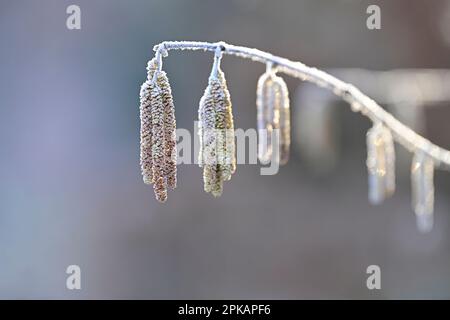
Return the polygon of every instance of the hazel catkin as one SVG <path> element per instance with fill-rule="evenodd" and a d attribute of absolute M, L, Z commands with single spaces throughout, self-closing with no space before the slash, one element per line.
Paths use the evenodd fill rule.
<path fill-rule="evenodd" d="M 199 135 L 201 147 L 199 157 L 199 164 L 203 169 L 204 190 L 212 194 L 217 197 L 221 195 L 223 190 L 223 182 L 231 179 L 231 175 L 235 172 L 236 168 L 234 130 L 231 100 L 223 72 L 216 66 L 209 79 L 207 87 L 200 101 L 199 108 Z"/>
<path fill-rule="evenodd" d="M 140 134 L 141 138 L 140 151 L 140 158 L 141 170 L 145 184 L 153 183 L 156 199 L 161 202 L 165 202 L 167 198 L 167 187 L 175 188 L 177 183 L 176 176 L 177 171 L 176 164 L 177 160 L 176 137 L 176 125 L 174 105 L 170 85 L 166 73 L 159 69 L 160 62 L 155 58 L 150 60 L 147 66 L 147 79 L 141 87 L 140 98 L 140 111 L 141 125 Z"/>
<path fill-rule="evenodd" d="M 283 165 L 287 163 L 289 158 L 290 144 L 290 105 L 287 86 L 283 79 L 276 75 L 275 71 L 270 67 L 259 79 L 257 85 L 257 119 L 258 141 L 258 157 L 261 162 L 266 163 L 270 161 L 275 151 L 277 152 L 279 162 Z M 278 142 L 272 139 L 279 137 Z M 273 149 L 277 146 L 277 150 Z"/>

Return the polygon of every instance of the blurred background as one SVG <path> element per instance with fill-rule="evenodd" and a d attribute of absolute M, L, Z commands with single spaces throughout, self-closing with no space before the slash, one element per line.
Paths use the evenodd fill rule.
<path fill-rule="evenodd" d="M 267 1 L 261 0 L 205 1 L 84 0 L 2 1 L 0 8 L 0 298 L 127 299 L 303 299 L 307 298 L 332 299 L 450 298 L 450 173 L 438 169 L 435 174 L 435 226 L 431 234 L 418 233 L 412 211 L 409 172 L 411 154 L 397 164 L 397 190 L 394 196 L 378 207 L 368 203 L 365 134 L 371 123 L 344 103 L 335 102 L 333 118 L 333 162 L 324 170 L 317 170 L 303 157 L 301 139 L 310 139 L 314 134 L 296 134 L 302 121 L 293 121 L 293 146 L 291 161 L 274 176 L 260 176 L 259 165 L 240 165 L 218 200 L 203 192 L 201 169 L 192 164 L 178 167 L 178 188 L 170 193 L 166 204 L 155 201 L 152 188 L 142 183 L 139 165 L 139 89 L 146 76 L 145 67 L 154 45 L 164 40 L 226 41 L 233 44 L 254 47 L 320 68 L 363 68 L 377 71 L 404 68 L 450 68 L 450 1 L 317 1 Z M 178 127 L 192 130 L 199 100 L 205 89 L 212 61 L 212 53 L 172 51 L 163 65 L 172 83 Z M 226 55 L 222 64 L 233 100 L 235 127 L 246 129 L 256 126 L 255 90 L 257 80 L 265 66 Z M 424 135 L 442 147 L 450 148 L 450 102 L 441 102 L 423 112 Z M 73 263 L 82 267 L 82 290 L 66 290 L 66 268 Z M 297 96 L 306 91 L 297 80 L 287 77 L 294 120 L 302 106 Z M 66 8 L 73 3 L 81 7 L 81 30 L 66 29 Z M 366 267 L 373 264 L 381 267 L 381 290 L 366 289 Z M 366 29 L 367 8 L 372 3 L 381 7 L 381 30 Z"/>

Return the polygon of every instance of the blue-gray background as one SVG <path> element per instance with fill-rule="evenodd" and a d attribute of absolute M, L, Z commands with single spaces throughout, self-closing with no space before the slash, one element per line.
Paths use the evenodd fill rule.
<path fill-rule="evenodd" d="M 260 176 L 257 165 L 241 165 L 230 182 L 226 183 L 223 197 L 215 199 L 202 191 L 201 169 L 193 165 L 179 166 L 179 186 L 164 205 L 157 203 L 150 188 L 142 183 L 139 168 L 139 129 L 138 92 L 153 45 L 163 40 L 186 40 L 223 41 L 254 47 L 319 67 L 360 67 L 381 70 L 411 67 L 450 68 L 450 1 L 268 1 L 260 0 L 208 1 L 78 0 L 0 1 L 0 298 L 7 298 L 307 298 L 450 298 L 450 173 L 436 171 L 436 224 L 432 234 L 419 235 L 410 205 L 409 176 L 399 175 L 396 195 L 381 206 L 371 207 L 367 200 L 367 181 L 365 165 L 365 134 L 370 122 L 344 106 L 337 119 L 341 127 L 341 158 L 334 171 L 319 177 L 313 174 L 295 152 L 289 164 L 275 176 Z M 192 129 L 198 103 L 206 84 L 212 57 L 208 53 L 171 52 L 164 65 L 172 83 L 178 127 Z M 255 126 L 255 85 L 265 66 L 227 56 L 223 63 L 234 105 L 235 126 L 244 129 Z M 426 112 L 427 131 L 425 135 L 441 146 L 450 147 L 449 104 Z M 65 286 L 65 268 L 75 263 L 82 268 L 82 291 L 68 291 Z M 382 30 L 370 32 L 366 27 L 366 7 L 374 2 L 382 9 Z M 80 5 L 82 14 L 82 30 L 72 32 L 66 28 L 66 7 L 71 4 Z M 374 292 L 366 289 L 366 266 L 378 264 L 382 272 L 382 290 Z M 287 79 L 292 94 L 299 81 Z"/>

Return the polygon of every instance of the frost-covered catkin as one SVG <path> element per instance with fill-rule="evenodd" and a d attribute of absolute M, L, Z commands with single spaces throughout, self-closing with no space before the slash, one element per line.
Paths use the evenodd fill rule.
<path fill-rule="evenodd" d="M 367 143 L 367 160 L 369 192 L 369 201 L 373 204 L 379 204 L 394 193 L 395 189 L 395 151 L 392 136 L 389 130 L 380 123 L 376 123 L 368 132 L 366 137 Z"/>
<path fill-rule="evenodd" d="M 150 81 L 146 81 L 141 85 L 140 96 L 140 117 L 141 121 L 140 134 L 140 159 L 141 171 L 143 178 L 144 183 L 149 184 L 153 183 L 152 164 L 152 130 L 151 107 L 151 88 Z"/>
<path fill-rule="evenodd" d="M 258 142 L 258 159 L 264 163 L 268 162 L 272 154 L 272 145 L 271 141 L 273 125 L 272 124 L 274 94 L 272 84 L 271 73 L 267 72 L 260 76 L 257 85 L 257 98 L 256 102 L 257 106 L 257 120 Z"/>
<path fill-rule="evenodd" d="M 219 92 L 221 84 L 218 78 L 210 78 L 208 87 L 206 88 L 205 93 L 200 102 L 201 126 L 201 130 L 203 135 L 202 142 L 202 158 L 204 189 L 206 192 L 210 192 L 215 196 L 221 195 L 223 182 L 222 172 L 223 168 L 222 163 L 224 149 L 223 148 L 223 136 L 220 127 L 223 127 L 224 121 L 224 116 L 222 108 L 219 104 L 220 96 Z"/>
<path fill-rule="evenodd" d="M 147 65 L 147 80 L 142 84 L 140 92 L 140 117 L 141 121 L 140 134 L 140 159 L 141 171 L 144 183 L 151 184 L 154 182 L 153 177 L 153 167 L 152 144 L 152 129 L 151 104 L 151 91 L 155 86 L 152 82 L 155 71 L 157 69 L 156 60 L 152 58 Z"/>
<path fill-rule="evenodd" d="M 165 72 L 163 71 L 158 73 L 157 79 L 157 83 L 161 91 L 161 95 L 164 112 L 164 137 L 165 143 L 164 147 L 165 159 L 165 174 L 167 181 L 167 185 L 172 189 L 176 187 L 177 181 L 177 169 L 176 165 L 177 161 L 176 138 L 176 129 L 175 110 L 169 81 Z"/>
<path fill-rule="evenodd" d="M 288 93 L 287 85 L 281 77 L 276 76 L 274 82 L 278 88 L 277 92 L 276 105 L 279 113 L 278 117 L 279 121 L 278 125 L 280 137 L 280 165 L 286 165 L 289 159 L 291 138 L 290 135 L 290 103 Z"/>
<path fill-rule="evenodd" d="M 207 87 L 200 101 L 199 108 L 199 127 L 200 145 L 199 164 L 203 169 L 204 190 L 211 193 L 216 197 L 222 195 L 223 186 L 223 182 L 231 179 L 231 175 L 235 172 L 236 168 L 234 130 L 231 100 L 224 75 L 219 66 L 220 59 L 216 51 L 215 61 Z"/>
<path fill-rule="evenodd" d="M 287 86 L 283 79 L 275 74 L 275 71 L 268 67 L 268 70 L 259 78 L 257 86 L 257 119 L 258 141 L 258 157 L 261 162 L 266 163 L 270 161 L 273 155 L 274 151 L 279 151 L 275 154 L 279 156 L 280 164 L 284 165 L 288 162 L 290 146 L 290 105 Z M 278 144 L 273 139 L 275 138 L 279 138 Z M 279 150 L 274 150 L 275 146 Z"/>
<path fill-rule="evenodd" d="M 152 121 L 152 145 L 153 167 L 152 171 L 154 182 L 154 189 L 155 195 L 158 201 L 163 202 L 167 200 L 167 184 L 165 172 L 165 147 L 164 124 L 164 106 L 162 102 L 162 94 L 161 89 L 156 85 L 155 88 L 151 91 L 152 99 L 151 105 L 152 105 L 151 111 Z"/>
<path fill-rule="evenodd" d="M 218 148 L 220 152 L 218 156 L 221 162 L 222 170 L 221 174 L 224 181 L 230 180 L 232 175 L 236 169 L 235 145 L 234 128 L 234 123 L 232 111 L 232 106 L 230 94 L 227 88 L 225 77 L 223 72 L 219 68 L 218 73 L 218 79 L 220 85 L 215 92 L 216 95 L 215 100 L 217 105 L 216 112 L 216 129 L 220 129 L 219 133 Z"/>
<path fill-rule="evenodd" d="M 431 231 L 433 224 L 434 198 L 434 164 L 432 159 L 420 152 L 419 152 L 414 155 L 411 168 L 412 198 L 412 205 L 416 216 L 418 229 L 422 232 L 426 232 Z"/>
<path fill-rule="evenodd" d="M 141 132 L 141 157 L 140 162 L 144 182 L 148 184 L 153 183 L 156 199 L 161 202 L 165 202 L 167 198 L 167 187 L 176 188 L 176 159 L 177 155 L 176 144 L 176 126 L 174 105 L 170 85 L 166 73 L 158 68 L 159 61 L 155 58 L 150 60 L 147 66 L 147 79 L 141 87 L 140 100 Z"/>
<path fill-rule="evenodd" d="M 210 80 L 210 83 L 206 89 L 200 101 L 199 110 L 199 129 L 201 149 L 199 155 L 200 163 L 199 161 L 200 166 L 204 168 L 203 172 L 204 188 L 205 192 L 212 192 L 213 187 L 216 183 L 217 172 L 218 168 L 216 158 L 216 149 L 215 126 L 215 111 L 214 98 L 211 92 L 212 86 L 211 84 L 212 80 Z"/>

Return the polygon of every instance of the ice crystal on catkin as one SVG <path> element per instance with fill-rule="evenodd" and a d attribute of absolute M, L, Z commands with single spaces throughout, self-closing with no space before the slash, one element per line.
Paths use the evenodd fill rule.
<path fill-rule="evenodd" d="M 395 153 L 392 135 L 388 129 L 380 123 L 376 123 L 368 132 L 366 137 L 367 143 L 367 160 L 369 192 L 369 201 L 373 204 L 379 204 L 394 193 L 395 189 Z"/>
<path fill-rule="evenodd" d="M 200 101 L 199 108 L 199 135 L 200 141 L 199 164 L 203 169 L 204 190 L 211 193 L 216 197 L 222 195 L 223 186 L 223 182 L 231 179 L 231 175 L 235 172 L 236 168 L 234 130 L 231 99 L 223 72 L 219 69 L 213 73 L 209 79 L 208 85 Z"/>
<path fill-rule="evenodd" d="M 427 232 L 431 230 L 433 225 L 434 197 L 434 164 L 432 159 L 420 152 L 419 152 L 414 155 L 411 167 L 412 198 L 412 204 L 417 220 L 417 227 L 422 232 Z"/>
<path fill-rule="evenodd" d="M 290 105 L 287 87 L 283 79 L 275 74 L 274 70 L 268 70 L 259 78 L 257 86 L 257 118 L 258 140 L 258 157 L 261 162 L 265 163 L 271 160 L 274 151 L 276 151 L 279 156 L 280 164 L 284 165 L 288 162 L 290 146 Z M 273 139 L 275 138 L 279 138 L 278 144 Z M 274 147 L 279 148 L 275 150 Z"/>

